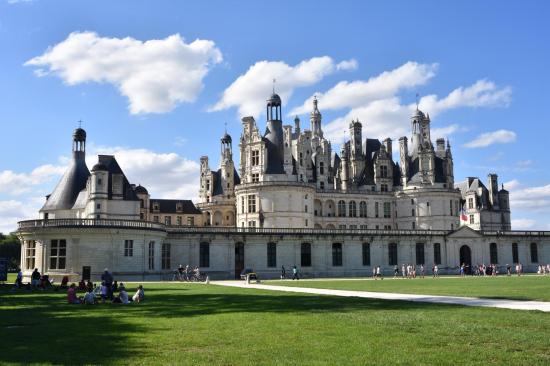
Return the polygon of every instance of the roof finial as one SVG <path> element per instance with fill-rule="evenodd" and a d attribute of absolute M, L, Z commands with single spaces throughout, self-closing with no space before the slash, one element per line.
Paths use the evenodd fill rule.
<path fill-rule="evenodd" d="M 273 78 L 273 84 L 272 91 L 274 95 L 275 93 L 275 88 L 276 78 Z"/>
<path fill-rule="evenodd" d="M 225 121 L 224 124 L 224 131 L 226 135 L 227 133 L 227 121 Z"/>
<path fill-rule="evenodd" d="M 419 94 L 417 91 L 416 96 L 416 109 L 418 112 L 419 108 Z"/>
<path fill-rule="evenodd" d="M 77 121 L 79 125 L 79 127 L 80 129 L 83 121 L 81 119 Z"/>

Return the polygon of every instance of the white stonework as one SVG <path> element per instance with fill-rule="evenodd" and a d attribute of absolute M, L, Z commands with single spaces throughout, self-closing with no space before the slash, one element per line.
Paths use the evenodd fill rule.
<path fill-rule="evenodd" d="M 213 278 L 236 278 L 244 268 L 252 268 L 264 278 L 277 278 L 283 265 L 289 270 L 296 264 L 307 277 L 370 275 L 374 266 L 380 266 L 386 274 L 402 264 L 424 265 L 429 273 L 435 263 L 443 273 L 456 273 L 461 263 L 468 265 L 495 263 L 502 272 L 507 264 L 522 263 L 525 271 L 534 271 L 537 265 L 550 262 L 550 232 L 511 232 L 508 191 L 498 189 L 497 175 L 490 174 L 488 189 L 476 177 L 455 185 L 451 148 L 448 141 L 438 139 L 432 145 L 429 116 L 416 109 L 411 119 L 411 138 L 399 138 L 399 163 L 393 161 L 391 140 L 363 139 L 361 122 L 352 120 L 349 125 L 350 139 L 342 145 L 340 154 L 334 153 L 322 130 L 322 117 L 315 99 L 310 117 L 310 129 L 303 130 L 297 116 L 293 126 L 283 125 L 281 98 L 274 93 L 266 103 L 266 131 L 263 135 L 253 117 L 243 117 L 243 131 L 239 140 L 240 162 L 237 169 L 233 161 L 232 138 L 226 133 L 220 141 L 220 168 L 213 172 L 205 155 L 200 160 L 200 201 L 196 206 L 187 199 L 153 199 L 144 187 L 130 184 L 114 156 L 100 155 L 97 163 L 89 172 L 85 160 L 86 131 L 78 128 L 73 135 L 73 159 L 69 168 L 40 211 L 40 219 L 20 222 L 18 234 L 22 242 L 21 262 L 26 277 L 35 267 L 55 277 L 68 275 L 75 279 L 90 275 L 94 279 L 107 267 L 120 279 L 168 279 L 179 265 L 198 266 Z"/>

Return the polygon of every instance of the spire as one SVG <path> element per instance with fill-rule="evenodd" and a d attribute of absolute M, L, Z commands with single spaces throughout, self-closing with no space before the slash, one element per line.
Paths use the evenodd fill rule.
<path fill-rule="evenodd" d="M 416 109 L 418 112 L 419 108 L 419 94 L 417 91 L 416 96 Z"/>

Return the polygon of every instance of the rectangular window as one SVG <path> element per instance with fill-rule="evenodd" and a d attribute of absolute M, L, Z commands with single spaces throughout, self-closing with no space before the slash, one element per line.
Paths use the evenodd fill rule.
<path fill-rule="evenodd" d="M 256 221 L 249 221 L 248 223 L 248 227 L 255 228 L 256 226 Z"/>
<path fill-rule="evenodd" d="M 248 195 L 248 212 L 251 213 L 255 213 L 256 211 L 256 196 L 254 195 Z"/>
<path fill-rule="evenodd" d="M 277 252 L 276 244 L 274 243 L 268 243 L 267 246 L 267 267 L 268 267 L 272 268 L 277 266 L 276 262 Z"/>
<path fill-rule="evenodd" d="M 450 210 L 449 212 L 452 217 L 453 213 L 453 202 L 451 199 L 450 204 Z"/>
<path fill-rule="evenodd" d="M 491 264 L 495 264 L 498 263 L 498 255 L 497 244 L 495 243 L 491 243 L 490 246 L 490 260 Z"/>
<path fill-rule="evenodd" d="M 378 218 L 379 216 L 379 203 L 377 202 L 375 202 L 375 218 Z"/>
<path fill-rule="evenodd" d="M 519 263 L 519 259 L 518 244 L 516 243 L 512 243 L 512 251 L 513 263 Z"/>
<path fill-rule="evenodd" d="M 171 244 L 167 243 L 163 243 L 162 245 L 161 256 L 161 267 L 163 270 L 170 269 L 171 267 Z"/>
<path fill-rule="evenodd" d="M 177 216 L 176 219 L 177 226 L 181 226 L 182 224 L 182 218 L 181 216 Z"/>
<path fill-rule="evenodd" d="M 243 195 L 241 198 L 241 213 L 245 213 L 245 198 Z"/>
<path fill-rule="evenodd" d="M 474 224 L 475 223 L 474 216 L 472 213 L 470 216 L 470 224 Z"/>
<path fill-rule="evenodd" d="M 530 250 L 531 262 L 534 263 L 538 263 L 538 248 L 537 243 L 531 243 L 530 246 Z"/>
<path fill-rule="evenodd" d="M 416 246 L 416 264 L 419 265 L 423 265 L 425 262 L 424 248 L 424 244 L 422 243 L 417 243 Z"/>
<path fill-rule="evenodd" d="M 360 225 L 360 229 L 365 230 L 369 227 L 366 225 Z"/>
<path fill-rule="evenodd" d="M 165 216 L 165 225 L 170 226 L 171 226 L 171 216 Z"/>
<path fill-rule="evenodd" d="M 125 240 L 124 245 L 124 256 L 127 257 L 132 257 L 133 255 L 133 240 Z"/>
<path fill-rule="evenodd" d="M 380 191 L 383 192 L 388 192 L 388 185 L 386 184 L 381 184 L 381 188 Z"/>
<path fill-rule="evenodd" d="M 333 243 L 332 246 L 332 265 L 335 266 L 342 266 L 343 261 L 342 258 L 342 244 L 340 243 Z"/>
<path fill-rule="evenodd" d="M 252 166 L 256 166 L 259 165 L 259 150 L 253 150 L 251 153 L 251 160 Z"/>
<path fill-rule="evenodd" d="M 358 229 L 357 228 L 357 225 L 349 225 L 349 229 L 354 230 Z"/>
<path fill-rule="evenodd" d="M 391 203 L 389 202 L 384 202 L 383 206 L 384 208 L 384 218 L 391 218 Z"/>
<path fill-rule="evenodd" d="M 102 204 L 98 203 L 97 202 L 96 207 L 99 211 L 101 209 L 101 205 Z"/>
<path fill-rule="evenodd" d="M 388 259 L 389 265 L 397 265 L 398 263 L 398 257 L 397 248 L 397 244 L 393 243 L 390 243 L 388 247 Z"/>
<path fill-rule="evenodd" d="M 187 217 L 187 225 L 190 226 L 194 226 L 195 224 L 194 217 L 190 216 L 191 217 Z"/>
<path fill-rule="evenodd" d="M 251 176 L 251 181 L 252 183 L 256 183 L 259 182 L 259 173 L 253 173 Z"/>
<path fill-rule="evenodd" d="M 362 246 L 362 260 L 363 266 L 370 266 L 371 262 L 370 255 L 370 244 L 368 243 L 363 243 Z"/>
<path fill-rule="evenodd" d="M 154 241 L 150 241 L 148 245 L 148 269 L 150 270 L 154 270 L 154 258 L 155 254 L 154 251 L 155 247 L 155 243 Z"/>
<path fill-rule="evenodd" d="M 411 210 L 411 216 L 414 217 L 415 217 L 416 212 L 414 208 L 412 209 Z"/>
<path fill-rule="evenodd" d="M 66 240 L 64 239 L 59 240 L 55 239 L 51 240 L 50 257 L 50 269 L 65 269 L 66 263 Z"/>
<path fill-rule="evenodd" d="M 468 198 L 468 207 L 469 209 L 473 209 L 474 207 L 474 199 L 472 198 Z"/>
<path fill-rule="evenodd" d="M 439 243 L 435 243 L 434 246 L 434 262 L 436 265 L 440 265 L 441 263 L 441 247 Z"/>
<path fill-rule="evenodd" d="M 416 228 L 416 223 L 414 222 L 412 222 L 412 229 L 415 230 Z"/>
<path fill-rule="evenodd" d="M 28 240 L 27 243 L 25 256 L 26 262 L 26 269 L 27 269 L 31 270 L 35 268 L 36 242 L 33 240 Z"/>
<path fill-rule="evenodd" d="M 346 229 L 346 225 L 344 224 L 339 224 L 339 229 Z"/>
<path fill-rule="evenodd" d="M 380 177 L 383 178 L 387 178 L 388 176 L 388 170 L 386 165 L 382 165 L 381 167 L 380 165 Z"/>
<path fill-rule="evenodd" d="M 325 183 L 324 182 L 320 182 L 320 189 L 323 189 L 321 190 L 325 189 Z"/>
<path fill-rule="evenodd" d="M 157 223 L 159 222 L 159 216 L 155 216 L 157 215 L 153 216 L 153 221 Z"/>
<path fill-rule="evenodd" d="M 199 266 L 202 267 L 209 267 L 210 263 L 210 244 L 208 243 L 200 243 L 199 262 Z"/>
<path fill-rule="evenodd" d="M 323 175 L 324 173 L 324 163 L 322 162 L 320 162 L 319 167 L 319 171 L 320 175 Z"/>
<path fill-rule="evenodd" d="M 307 243 L 302 243 L 301 246 L 301 266 L 304 267 L 310 267 L 311 265 L 311 244 Z"/>

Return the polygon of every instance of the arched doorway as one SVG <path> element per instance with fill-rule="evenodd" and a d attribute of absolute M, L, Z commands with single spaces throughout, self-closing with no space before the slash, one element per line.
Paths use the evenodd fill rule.
<path fill-rule="evenodd" d="M 459 255 L 460 253 L 460 261 L 459 265 L 465 264 L 465 273 L 469 274 L 471 270 L 471 250 L 468 245 L 464 245 L 460 247 Z"/>
<path fill-rule="evenodd" d="M 235 277 L 236 279 L 240 279 L 240 275 L 242 271 L 244 268 L 244 243 L 240 242 L 235 244 Z"/>

